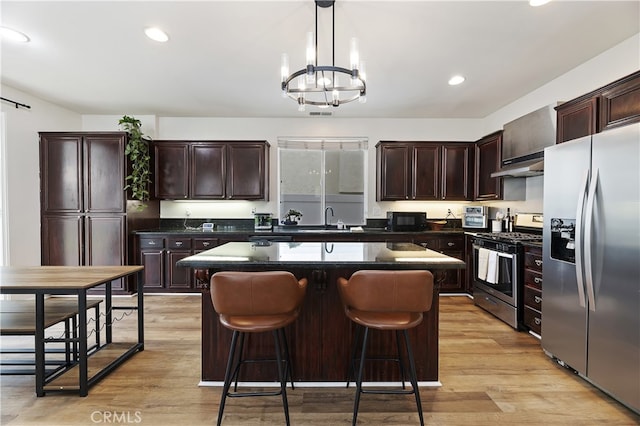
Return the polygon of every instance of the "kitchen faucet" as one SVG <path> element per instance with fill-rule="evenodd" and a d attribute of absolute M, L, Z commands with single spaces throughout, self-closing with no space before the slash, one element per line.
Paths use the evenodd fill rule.
<path fill-rule="evenodd" d="M 325 227 L 327 227 L 330 225 L 327 215 L 330 209 L 331 213 L 331 217 L 335 216 L 334 215 L 334 211 L 332 207 L 331 206 L 327 206 L 325 209 Z"/>

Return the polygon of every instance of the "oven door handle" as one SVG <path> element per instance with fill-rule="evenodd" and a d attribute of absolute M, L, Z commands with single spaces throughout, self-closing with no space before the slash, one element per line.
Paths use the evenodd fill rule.
<path fill-rule="evenodd" d="M 586 307 L 583 274 L 583 259 L 582 255 L 583 245 L 582 241 L 583 235 L 583 212 L 586 195 L 588 189 L 589 175 L 589 170 L 587 169 L 584 176 L 580 189 L 579 197 L 577 205 L 576 218 L 576 227 L 575 238 L 576 246 L 575 255 L 576 275 L 579 303 L 580 307 Z"/>

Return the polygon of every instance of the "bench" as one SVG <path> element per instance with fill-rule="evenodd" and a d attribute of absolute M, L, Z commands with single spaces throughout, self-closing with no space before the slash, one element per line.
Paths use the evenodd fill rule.
<path fill-rule="evenodd" d="M 65 343 L 65 350 L 53 349 L 45 351 L 49 353 L 65 353 L 65 360 L 45 362 L 50 365 L 71 365 L 71 355 L 76 362 L 77 358 L 77 322 L 78 308 L 76 299 L 47 298 L 44 304 L 45 311 L 44 326 L 45 330 L 57 324 L 64 323 L 64 338 L 45 338 L 45 343 Z M 35 336 L 36 321 L 35 300 L 1 300 L 0 305 L 0 336 Z M 100 347 L 99 306 L 102 300 L 97 299 L 88 299 L 86 306 L 87 310 L 95 309 L 95 326 L 96 342 L 94 348 Z M 34 365 L 33 360 L 18 359 L 16 360 L 2 360 L 1 366 Z M 17 354 L 34 353 L 34 349 L 7 348 L 4 344 L 1 353 L 10 353 Z M 2 374 L 33 374 L 33 369 L 25 370 L 3 369 Z M 70 344 L 73 343 L 73 350 Z"/>

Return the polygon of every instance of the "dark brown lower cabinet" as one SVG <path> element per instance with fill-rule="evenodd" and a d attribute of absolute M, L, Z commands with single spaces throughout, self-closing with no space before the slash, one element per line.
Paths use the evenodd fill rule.
<path fill-rule="evenodd" d="M 424 236 L 414 237 L 413 242 L 427 248 L 464 261 L 465 259 L 465 251 L 464 235 L 461 233 L 457 234 L 445 234 Z M 466 274 L 464 269 L 455 270 L 453 269 L 443 271 L 440 273 L 438 284 L 441 292 L 446 293 L 457 293 L 466 292 L 465 283 Z"/>
<path fill-rule="evenodd" d="M 199 290 L 195 288 L 195 281 L 193 277 L 193 271 L 188 268 L 176 266 L 177 261 L 196 253 L 219 245 L 219 238 L 195 238 L 180 236 L 166 236 L 140 237 L 138 241 L 139 255 L 139 261 L 144 267 L 144 285 L 145 291 L 154 292 L 194 292 Z"/>
<path fill-rule="evenodd" d="M 345 381 L 354 329 L 352 323 L 347 319 L 341 304 L 336 283 L 338 276 L 349 278 L 354 271 L 349 269 L 325 269 L 301 268 L 290 271 L 299 279 L 305 277 L 309 280 L 304 306 L 298 318 L 286 331 L 293 364 L 294 381 Z M 232 332 L 221 325 L 214 310 L 208 288 L 202 293 L 202 381 L 223 381 Z M 427 381 L 438 380 L 438 289 L 434 288 L 433 308 L 426 314 L 423 323 L 409 332 L 415 358 L 418 380 Z M 372 331 L 369 352 L 372 357 L 393 355 L 397 354 L 395 334 Z M 364 379 L 368 381 L 400 380 L 399 370 L 396 363 L 372 362 L 366 367 Z M 250 336 L 245 343 L 247 357 L 273 357 L 273 337 L 269 334 Z M 271 367 L 258 363 L 247 366 L 240 374 L 239 380 L 262 381 L 275 380 L 274 371 Z M 217 271 L 211 269 L 210 275 Z"/>

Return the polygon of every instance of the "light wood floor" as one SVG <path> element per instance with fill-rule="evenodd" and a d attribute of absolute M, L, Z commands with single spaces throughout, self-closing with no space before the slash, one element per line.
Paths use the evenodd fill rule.
<path fill-rule="evenodd" d="M 469 298 L 442 296 L 441 300 L 440 333 L 440 377 L 442 388 L 421 388 L 425 422 L 433 425 L 640 425 L 639 417 L 572 373 L 558 366 L 543 354 L 537 339 L 525 333 L 517 332 L 475 306 Z M 134 357 L 90 390 L 88 397 L 82 398 L 73 394 L 53 393 L 41 398 L 35 398 L 33 376 L 1 376 L 1 425 L 81 425 L 104 424 L 189 425 L 215 424 L 220 393 L 219 388 L 197 387 L 200 376 L 200 296 L 147 296 L 145 300 L 146 330 L 145 350 Z M 350 425 L 354 388 L 297 388 L 288 392 L 292 425 Z M 411 397 L 364 395 L 360 406 L 359 425 L 410 425 L 418 422 Z M 285 424 L 279 397 L 228 399 L 223 425 L 256 425 Z M 134 338 L 135 315 L 123 319 L 117 326 L 116 336 L 123 332 Z"/>

